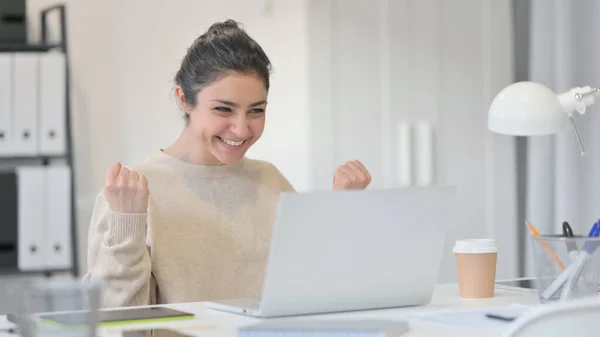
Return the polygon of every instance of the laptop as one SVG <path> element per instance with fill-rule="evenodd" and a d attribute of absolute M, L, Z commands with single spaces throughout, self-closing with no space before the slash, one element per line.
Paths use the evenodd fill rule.
<path fill-rule="evenodd" d="M 282 193 L 279 200 L 261 297 L 207 302 L 208 308 L 255 317 L 276 317 L 364 310 L 423 305 L 430 302 L 439 272 L 445 247 L 446 228 L 452 225 L 455 200 L 455 188 L 438 186 L 343 191 L 317 191 L 302 193 Z"/>

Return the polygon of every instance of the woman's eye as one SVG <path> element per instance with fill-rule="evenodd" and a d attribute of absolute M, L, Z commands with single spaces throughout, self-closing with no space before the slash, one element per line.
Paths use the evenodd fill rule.
<path fill-rule="evenodd" d="M 264 112 L 264 109 L 260 108 L 258 108 L 250 110 L 250 112 L 255 114 L 259 114 Z"/>
<path fill-rule="evenodd" d="M 215 110 L 222 112 L 231 112 L 231 109 L 227 107 L 216 107 Z"/>

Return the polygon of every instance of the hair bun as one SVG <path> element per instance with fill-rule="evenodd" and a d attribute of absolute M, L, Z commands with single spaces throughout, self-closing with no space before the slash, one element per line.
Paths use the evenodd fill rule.
<path fill-rule="evenodd" d="M 268 92 L 270 84 L 269 79 L 271 68 L 271 62 L 259 44 L 247 34 L 234 19 L 212 24 L 207 31 L 194 40 L 193 44 L 188 48 L 175 77 L 175 82 L 183 91 L 185 103 L 184 109 L 196 106 L 198 93 L 220 77 L 234 73 L 254 76 L 262 80 L 264 87 Z M 188 123 L 191 118 L 186 111 L 184 117 Z"/>
<path fill-rule="evenodd" d="M 222 35 L 228 35 L 232 33 L 241 31 L 240 25 L 235 21 L 231 19 L 221 22 L 213 23 L 208 30 L 208 35 L 212 37 Z"/>

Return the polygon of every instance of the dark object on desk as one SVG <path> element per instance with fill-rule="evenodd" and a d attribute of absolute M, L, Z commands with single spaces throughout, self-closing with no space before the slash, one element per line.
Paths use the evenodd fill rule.
<path fill-rule="evenodd" d="M 2 0 L 0 3 L 0 43 L 22 44 L 26 44 L 27 40 L 26 7 L 26 0 Z"/>
<path fill-rule="evenodd" d="M 150 323 L 168 321 L 191 319 L 195 317 L 193 314 L 162 307 L 151 307 L 147 308 L 120 309 L 108 310 L 102 310 L 98 312 L 99 318 L 99 325 L 117 325 L 136 322 L 146 322 Z M 56 323 L 67 326 L 85 323 L 87 315 L 83 312 L 70 312 L 68 313 L 61 313 L 40 315 L 40 319 Z"/>
<path fill-rule="evenodd" d="M 486 317 L 493 319 L 502 320 L 502 321 L 511 322 L 515 320 L 518 316 L 512 316 L 496 314 L 488 313 L 487 312 Z"/>
<path fill-rule="evenodd" d="M 529 307 L 517 305 L 518 306 L 501 307 L 495 308 L 491 308 L 487 310 L 485 315 L 487 318 L 502 321 L 506 323 L 509 323 L 515 320 L 530 310 Z"/>

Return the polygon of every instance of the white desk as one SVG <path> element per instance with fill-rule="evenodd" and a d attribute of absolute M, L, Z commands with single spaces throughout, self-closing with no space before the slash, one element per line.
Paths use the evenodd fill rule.
<path fill-rule="evenodd" d="M 410 330 L 402 335 L 408 337 L 458 336 L 465 337 L 481 335 L 450 327 L 411 318 L 410 316 L 421 312 L 457 308 L 480 308 L 509 305 L 515 303 L 527 305 L 539 305 L 538 296 L 533 292 L 523 292 L 497 289 L 495 298 L 473 300 L 461 299 L 458 294 L 458 286 L 454 284 L 444 284 L 436 286 L 432 302 L 425 306 L 392 309 L 330 314 L 314 316 L 304 316 L 299 319 L 321 318 L 330 319 L 373 318 L 390 319 L 410 319 Z M 179 329 L 183 332 L 193 336 L 212 337 L 232 337 L 236 335 L 236 329 L 241 326 L 259 321 L 258 319 L 213 310 L 205 307 L 204 303 L 183 303 L 167 305 L 167 307 L 190 312 L 196 315 L 196 319 L 177 322 L 137 325 L 128 325 L 127 328 L 154 328 L 167 327 L 175 330 Z M 120 332 L 113 329 L 99 329 L 100 336 L 120 336 Z M 6 327 L 6 320 L 5 316 L 0 316 L 0 329 Z M 0 337 L 14 337 L 15 335 L 0 333 Z"/>

